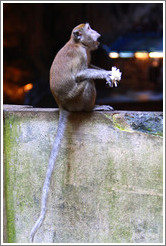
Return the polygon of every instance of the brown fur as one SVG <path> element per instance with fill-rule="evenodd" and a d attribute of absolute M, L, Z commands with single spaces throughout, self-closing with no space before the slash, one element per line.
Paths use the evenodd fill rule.
<path fill-rule="evenodd" d="M 92 80 L 85 80 L 80 83 L 77 82 L 76 76 L 78 73 L 80 71 L 88 68 L 90 64 L 90 60 L 89 39 L 87 44 L 85 39 L 84 43 L 80 42 L 76 42 L 73 36 L 73 32 L 78 31 L 84 36 L 86 24 L 81 24 L 73 29 L 72 34 L 70 40 L 66 44 L 57 54 L 55 58 L 51 67 L 50 74 L 50 87 L 53 95 L 60 108 L 63 108 L 69 111 L 81 111 L 83 110 L 88 111 L 93 109 L 95 103 L 96 95 L 96 91 L 94 83 Z M 94 31 L 97 37 L 100 35 Z M 91 40 L 91 44 L 93 44 L 94 40 Z"/>

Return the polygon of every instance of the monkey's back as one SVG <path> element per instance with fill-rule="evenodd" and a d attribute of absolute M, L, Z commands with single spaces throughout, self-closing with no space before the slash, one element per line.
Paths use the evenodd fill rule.
<path fill-rule="evenodd" d="M 85 51 L 87 50 L 76 43 L 70 41 L 59 51 L 55 57 L 50 70 L 50 87 L 53 95 L 55 99 L 59 106 L 64 108 L 70 111 L 75 111 L 86 110 L 84 106 L 88 98 L 87 104 L 89 104 L 88 108 L 93 108 L 94 103 L 96 96 L 96 92 L 95 87 L 93 81 L 87 81 L 82 82 L 82 90 L 78 93 L 77 87 L 79 87 L 77 81 L 76 76 L 78 72 L 87 68 L 89 63 L 89 54 Z M 85 90 L 88 91 L 88 95 L 85 94 Z"/>

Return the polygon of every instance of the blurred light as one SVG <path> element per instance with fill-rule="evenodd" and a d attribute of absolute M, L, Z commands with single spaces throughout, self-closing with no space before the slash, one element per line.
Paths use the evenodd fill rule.
<path fill-rule="evenodd" d="M 154 59 L 152 62 L 152 66 L 154 67 L 158 67 L 159 66 L 159 62 L 158 59 Z"/>
<path fill-rule="evenodd" d="M 149 57 L 149 56 L 148 52 L 136 52 L 135 55 L 136 58 L 141 59 L 145 59 Z"/>
<path fill-rule="evenodd" d="M 130 58 L 134 56 L 134 53 L 132 52 L 120 52 L 119 55 L 121 58 Z"/>
<path fill-rule="evenodd" d="M 150 58 L 163 58 L 163 52 L 150 52 L 149 55 Z"/>
<path fill-rule="evenodd" d="M 33 84 L 31 83 L 27 84 L 24 86 L 24 91 L 27 92 L 33 88 Z"/>
<path fill-rule="evenodd" d="M 110 58 L 118 58 L 119 56 L 120 55 L 116 52 L 110 52 L 109 55 Z"/>

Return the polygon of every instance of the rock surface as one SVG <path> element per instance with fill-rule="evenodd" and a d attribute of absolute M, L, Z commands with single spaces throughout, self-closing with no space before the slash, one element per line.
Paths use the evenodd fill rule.
<path fill-rule="evenodd" d="M 55 169 L 52 178 L 45 221 L 36 234 L 34 242 L 39 243 L 158 243 L 163 243 L 163 219 L 162 215 L 163 209 L 163 151 L 162 124 L 163 116 L 161 112 L 145 112 L 111 111 L 110 112 L 74 113 L 70 117 Z M 4 192 L 5 196 L 4 217 L 4 241 L 11 243 L 29 243 L 29 234 L 40 213 L 40 205 L 41 193 L 51 149 L 57 129 L 58 117 L 58 109 L 40 109 L 24 106 L 4 105 Z"/>

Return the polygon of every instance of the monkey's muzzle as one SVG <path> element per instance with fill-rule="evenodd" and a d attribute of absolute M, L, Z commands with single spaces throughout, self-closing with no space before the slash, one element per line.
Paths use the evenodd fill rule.
<path fill-rule="evenodd" d="M 101 44 L 100 43 L 98 39 L 102 36 L 98 33 L 97 32 L 97 37 L 95 43 L 96 48 L 99 48 L 97 47 Z"/>

